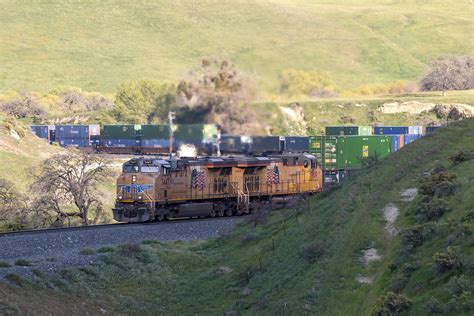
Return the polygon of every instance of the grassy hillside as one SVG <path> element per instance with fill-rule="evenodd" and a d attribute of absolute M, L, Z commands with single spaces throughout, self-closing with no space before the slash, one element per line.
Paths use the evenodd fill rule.
<path fill-rule="evenodd" d="M 60 85 L 72 85 L 91 91 L 112 92 L 123 81 L 140 78 L 178 79 L 197 64 L 202 56 L 230 57 L 242 68 L 260 78 L 264 85 L 275 87 L 281 70 L 292 68 L 324 71 L 334 78 L 337 85 L 345 89 L 368 83 L 383 83 L 398 79 L 418 79 L 429 61 L 442 54 L 465 54 L 474 52 L 471 36 L 474 24 L 471 18 L 472 4 L 468 1 L 448 2 L 444 1 L 390 0 L 365 1 L 283 0 L 249 1 L 123 1 L 119 2 L 94 0 L 84 2 L 0 0 L 0 43 L 0 91 L 12 89 L 44 92 Z"/>
<path fill-rule="evenodd" d="M 473 240 L 474 170 L 474 120 L 465 120 L 451 125 L 406 147 L 392 157 L 354 177 L 349 184 L 331 193 L 314 197 L 308 203 L 295 208 L 274 212 L 263 221 L 259 218 L 252 218 L 227 237 L 203 243 L 177 243 L 165 244 L 151 241 L 122 247 L 104 257 L 102 263 L 88 268 L 67 270 L 57 277 L 39 276 L 32 285 L 11 277 L 21 288 L 0 283 L 0 292 L 7 296 L 0 298 L 5 310 L 32 311 L 35 303 L 19 298 L 34 291 L 55 307 L 56 291 L 79 295 L 75 305 L 63 304 L 62 311 L 76 308 L 78 302 L 83 302 L 93 311 L 103 307 L 112 312 L 180 314 L 208 314 L 217 315 L 232 311 L 238 314 L 269 314 L 369 315 L 376 305 L 382 306 L 378 300 L 389 291 L 393 302 L 402 302 L 405 296 L 410 302 L 404 313 L 411 315 L 442 313 L 450 315 L 471 315 L 474 307 L 472 292 L 474 244 Z M 393 225 L 386 222 L 384 214 L 388 207 L 398 208 L 399 215 Z M 402 198 L 401 192 L 418 187 L 418 194 L 412 201 Z"/>

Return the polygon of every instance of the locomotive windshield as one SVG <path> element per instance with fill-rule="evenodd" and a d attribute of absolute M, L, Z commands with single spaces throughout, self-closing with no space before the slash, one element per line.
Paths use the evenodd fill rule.
<path fill-rule="evenodd" d="M 139 171 L 139 166 L 137 165 L 124 165 L 123 168 L 123 173 L 138 173 Z"/>
<path fill-rule="evenodd" d="M 142 166 L 141 168 L 141 172 L 146 173 L 158 173 L 159 171 L 159 167 L 157 166 Z"/>

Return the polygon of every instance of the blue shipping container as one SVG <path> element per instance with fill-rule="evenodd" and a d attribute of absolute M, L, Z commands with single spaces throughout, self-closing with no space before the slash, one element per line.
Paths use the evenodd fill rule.
<path fill-rule="evenodd" d="M 287 136 L 285 137 L 284 150 L 287 152 L 308 152 L 309 148 L 309 137 L 305 136 Z"/>
<path fill-rule="evenodd" d="M 410 144 L 411 143 L 417 139 L 421 137 L 422 136 L 418 134 L 415 134 L 411 135 L 405 135 L 404 138 L 404 145 Z"/>
<path fill-rule="evenodd" d="M 165 139 L 142 139 L 141 142 L 141 147 L 148 148 L 169 148 L 169 140 Z"/>
<path fill-rule="evenodd" d="M 105 147 L 118 147 L 122 148 L 129 147 L 139 147 L 140 145 L 140 140 L 136 139 L 103 139 L 103 143 Z"/>
<path fill-rule="evenodd" d="M 63 138 L 58 141 L 58 142 L 61 147 L 72 147 L 83 148 L 88 147 L 90 146 L 88 138 L 86 141 L 86 139 L 68 138 Z"/>
<path fill-rule="evenodd" d="M 62 139 L 89 139 L 89 126 L 87 125 L 58 125 L 60 126 L 56 126 L 56 137 L 59 141 Z"/>
<path fill-rule="evenodd" d="M 403 136 L 404 135 L 392 135 L 391 138 L 391 149 L 392 153 L 396 152 L 396 151 L 400 150 L 403 145 L 403 143 L 401 145 L 401 137 L 403 142 Z"/>
<path fill-rule="evenodd" d="M 91 135 L 90 138 L 90 142 L 91 146 L 96 147 L 98 147 L 100 144 L 100 135 Z"/>
<path fill-rule="evenodd" d="M 374 135 L 394 135 L 405 134 L 409 134 L 409 127 L 407 126 L 377 126 L 379 127 L 374 127 Z"/>
<path fill-rule="evenodd" d="M 49 129 L 48 125 L 34 125 L 30 126 L 31 130 L 37 137 L 45 139 L 49 139 Z"/>

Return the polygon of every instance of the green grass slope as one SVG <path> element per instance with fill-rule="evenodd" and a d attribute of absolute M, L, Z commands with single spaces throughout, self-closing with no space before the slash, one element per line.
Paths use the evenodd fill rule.
<path fill-rule="evenodd" d="M 204 56 L 230 57 L 243 69 L 258 76 L 265 84 L 276 86 L 278 76 L 283 69 L 321 70 L 330 74 L 340 88 L 350 88 L 369 83 L 383 83 L 398 79 L 418 79 L 431 59 L 444 54 L 465 54 L 474 52 L 474 45 L 471 36 L 474 26 L 471 16 L 472 4 L 468 1 L 396 1 L 390 0 L 364 1 L 282 0 L 252 1 L 123 1 L 119 2 L 94 0 L 82 2 L 1 0 L 0 5 L 0 91 L 12 89 L 44 92 L 59 85 L 73 85 L 87 90 L 107 92 L 115 91 L 118 84 L 127 80 L 140 78 L 179 79 Z"/>
<path fill-rule="evenodd" d="M 294 208 L 274 212 L 265 220 L 250 217 L 250 223 L 241 226 L 227 237 L 206 242 L 190 243 L 162 243 L 150 241 L 139 245 L 128 245 L 107 253 L 98 265 L 80 269 L 69 269 L 54 277 L 40 276 L 31 284 L 11 278 L 20 288 L 1 283 L 0 289 L 14 297 L 34 291 L 42 295 L 51 288 L 74 295 L 91 306 L 107 306 L 108 311 L 136 314 L 193 314 L 220 315 L 233 311 L 232 315 L 296 315 L 305 314 L 328 315 L 369 315 L 380 297 L 388 292 L 400 293 L 410 300 L 409 308 L 402 312 L 410 315 L 441 314 L 454 315 L 472 315 L 473 308 L 472 285 L 474 278 L 474 243 L 472 238 L 474 214 L 474 120 L 465 120 L 451 125 L 406 147 L 391 157 L 356 176 L 345 186 L 328 194 L 321 194 Z M 383 210 L 390 202 L 399 208 L 400 214 L 395 223 L 399 235 L 391 236 L 386 231 Z M 32 311 L 29 302 L 12 300 L 3 303 L 6 308 L 15 307 L 22 311 Z M 361 261 L 363 251 L 375 248 L 380 258 L 364 265 Z M 400 193 L 408 188 L 420 188 L 419 195 L 412 201 L 402 201 Z M 359 283 L 359 277 L 367 277 L 373 283 Z M 429 189 L 434 190 L 445 197 L 434 198 Z M 433 202 L 430 208 L 423 207 L 427 199 Z M 456 163 L 449 159 L 457 156 Z"/>

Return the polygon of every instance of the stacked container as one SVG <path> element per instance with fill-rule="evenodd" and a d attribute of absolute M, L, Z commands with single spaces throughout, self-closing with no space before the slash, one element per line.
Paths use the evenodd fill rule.
<path fill-rule="evenodd" d="M 225 135 L 221 135 L 220 139 L 219 148 L 221 152 L 225 154 L 230 153 L 245 154 L 249 153 L 251 140 L 250 138 L 245 136 Z"/>
<path fill-rule="evenodd" d="M 382 159 L 390 155 L 392 143 L 390 136 L 340 136 L 337 141 L 337 169 L 342 170 L 360 169 L 369 164 L 370 164 L 371 160 L 375 160 Z"/>
<path fill-rule="evenodd" d="M 169 146 L 169 139 L 170 135 L 169 130 L 169 125 L 141 125 L 141 146 L 142 150 L 147 151 L 161 151 L 163 152 L 168 150 Z"/>
<path fill-rule="evenodd" d="M 399 150 L 404 147 L 404 141 L 405 135 L 390 135 L 391 141 L 391 149 L 392 153 L 393 153 Z"/>
<path fill-rule="evenodd" d="M 337 148 L 338 136 L 309 136 L 309 152 L 315 156 L 317 160 L 318 165 L 324 170 L 337 170 Z"/>
<path fill-rule="evenodd" d="M 309 137 L 305 136 L 285 136 L 284 141 L 284 151 L 287 152 L 299 153 L 304 152 L 308 152 L 309 144 Z"/>
<path fill-rule="evenodd" d="M 422 127 L 420 126 L 376 126 L 378 127 L 374 127 L 374 134 L 377 135 L 404 135 L 411 134 L 409 135 L 418 134 L 422 134 Z"/>
<path fill-rule="evenodd" d="M 425 134 L 429 135 L 430 134 L 434 133 L 435 131 L 441 127 L 442 126 L 426 126 L 425 130 Z"/>
<path fill-rule="evenodd" d="M 90 132 L 89 125 L 57 125 L 55 131 L 56 142 L 63 147 L 77 147 L 82 148 L 90 146 Z"/>
<path fill-rule="evenodd" d="M 37 137 L 48 140 L 49 142 L 50 138 L 49 127 L 48 125 L 33 125 L 29 127 L 31 128 L 31 130 Z"/>
<path fill-rule="evenodd" d="M 259 136 L 255 137 L 252 137 L 251 152 L 253 154 L 262 154 L 275 153 L 279 153 L 283 152 L 285 144 L 284 143 L 286 138 L 278 136 Z"/>
<path fill-rule="evenodd" d="M 370 126 L 327 126 L 325 129 L 325 135 L 328 136 L 335 136 L 354 135 L 372 135 L 372 127 Z"/>
<path fill-rule="evenodd" d="M 102 145 L 106 147 L 113 148 L 133 148 L 140 147 L 140 138 L 139 138 L 141 126 L 129 124 L 130 125 L 104 125 L 101 131 L 101 137 Z"/>

